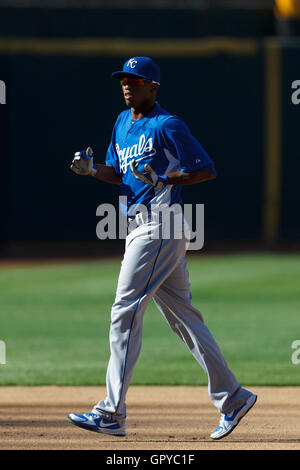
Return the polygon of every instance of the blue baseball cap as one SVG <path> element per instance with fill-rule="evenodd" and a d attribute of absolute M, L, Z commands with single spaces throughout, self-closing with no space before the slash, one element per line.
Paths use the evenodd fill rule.
<path fill-rule="evenodd" d="M 130 76 L 143 78 L 148 80 L 153 83 L 160 84 L 160 70 L 157 64 L 153 60 L 148 57 L 133 57 L 125 62 L 124 66 L 122 71 L 119 71 L 112 73 L 112 77 L 119 79 Z"/>

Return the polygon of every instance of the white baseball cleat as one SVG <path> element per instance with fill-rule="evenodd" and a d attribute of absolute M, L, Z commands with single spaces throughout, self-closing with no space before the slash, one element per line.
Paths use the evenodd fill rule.
<path fill-rule="evenodd" d="M 221 414 L 220 422 L 218 426 L 211 435 L 210 437 L 215 440 L 221 439 L 228 435 L 233 431 L 240 421 L 250 410 L 254 405 L 257 399 L 257 395 L 252 394 L 244 404 L 238 408 L 227 414 Z"/>
<path fill-rule="evenodd" d="M 90 412 L 91 413 L 79 414 L 69 414 L 68 417 L 69 421 L 73 424 L 84 429 L 96 432 L 118 436 L 125 436 L 125 421 L 121 426 L 117 420 L 109 420 L 105 419 L 97 414 Z"/>

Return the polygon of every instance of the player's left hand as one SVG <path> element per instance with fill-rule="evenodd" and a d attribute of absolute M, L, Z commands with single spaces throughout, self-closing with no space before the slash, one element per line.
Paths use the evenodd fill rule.
<path fill-rule="evenodd" d="M 144 169 L 145 173 L 143 173 L 138 170 L 138 165 L 137 163 L 134 159 L 130 161 L 130 167 L 132 172 L 136 178 L 149 185 L 149 186 L 153 186 L 154 188 L 161 189 L 165 186 L 167 185 L 167 177 L 166 175 L 160 176 L 156 174 L 156 173 L 149 164 L 144 164 Z"/>

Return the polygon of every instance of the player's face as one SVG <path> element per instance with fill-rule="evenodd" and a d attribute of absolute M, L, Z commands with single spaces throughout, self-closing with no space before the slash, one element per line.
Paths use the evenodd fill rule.
<path fill-rule="evenodd" d="M 158 86 L 150 82 L 148 82 L 142 79 L 128 79 L 126 78 L 121 81 L 123 94 L 125 101 L 126 105 L 131 108 L 139 109 L 144 105 L 155 101 Z"/>

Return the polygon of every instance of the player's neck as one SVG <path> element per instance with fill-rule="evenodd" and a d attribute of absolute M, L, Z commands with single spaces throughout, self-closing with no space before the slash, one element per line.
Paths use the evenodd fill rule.
<path fill-rule="evenodd" d="M 152 100 L 149 104 L 149 102 L 145 103 L 139 107 L 135 108 L 132 107 L 131 110 L 131 115 L 132 119 L 137 120 L 141 119 L 147 115 L 153 108 L 155 105 L 155 100 L 153 103 Z"/>

